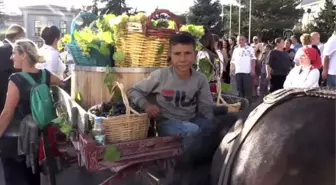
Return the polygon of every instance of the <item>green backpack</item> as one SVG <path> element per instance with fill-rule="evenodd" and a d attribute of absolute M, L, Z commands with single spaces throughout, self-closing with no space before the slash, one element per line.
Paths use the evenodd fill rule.
<path fill-rule="evenodd" d="M 32 87 L 30 97 L 30 105 L 32 116 L 38 127 L 42 129 L 49 125 L 50 124 L 52 120 L 56 118 L 56 109 L 55 109 L 53 100 L 51 94 L 50 89 L 46 83 L 47 75 L 46 71 L 42 69 L 42 78 L 41 83 L 38 84 L 28 73 L 24 72 L 20 72 L 19 74 L 23 77 L 29 82 Z"/>

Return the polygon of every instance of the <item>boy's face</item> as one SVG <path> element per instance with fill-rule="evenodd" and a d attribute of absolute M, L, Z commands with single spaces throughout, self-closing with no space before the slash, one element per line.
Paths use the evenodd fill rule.
<path fill-rule="evenodd" d="M 196 54 L 194 46 L 190 44 L 186 45 L 182 44 L 176 44 L 171 47 L 171 63 L 174 68 L 180 72 L 189 72 L 192 65 L 196 59 Z"/>

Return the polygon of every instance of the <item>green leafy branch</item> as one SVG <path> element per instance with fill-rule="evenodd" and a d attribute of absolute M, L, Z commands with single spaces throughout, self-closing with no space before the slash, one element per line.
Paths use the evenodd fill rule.
<path fill-rule="evenodd" d="M 73 129 L 71 123 L 68 122 L 68 118 L 67 113 L 60 113 L 62 114 L 58 114 L 57 118 L 56 118 L 51 122 L 53 123 L 59 128 L 61 132 L 67 136 L 71 136 L 70 135 L 73 131 Z"/>

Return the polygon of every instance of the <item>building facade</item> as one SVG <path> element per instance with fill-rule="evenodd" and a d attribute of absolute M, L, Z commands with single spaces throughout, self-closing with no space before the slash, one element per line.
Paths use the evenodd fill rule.
<path fill-rule="evenodd" d="M 60 29 L 62 33 L 70 33 L 70 27 L 71 23 L 77 12 L 74 11 L 65 7 L 52 5 L 36 5 L 34 6 L 29 6 L 19 7 L 20 13 L 15 14 L 11 13 L 12 14 L 7 14 L 3 28 L 5 29 L 12 24 L 19 24 L 25 27 L 27 36 L 30 39 L 36 42 L 40 47 L 43 43 L 40 37 L 41 30 L 46 26 L 56 25 Z"/>
<path fill-rule="evenodd" d="M 324 7 L 326 0 L 302 0 L 300 5 L 296 8 L 301 8 L 305 11 L 304 12 L 301 22 L 303 28 L 304 27 L 310 23 L 312 23 L 314 22 L 314 18 L 318 16 L 319 13 Z M 333 0 L 334 5 L 336 5 L 336 0 Z"/>

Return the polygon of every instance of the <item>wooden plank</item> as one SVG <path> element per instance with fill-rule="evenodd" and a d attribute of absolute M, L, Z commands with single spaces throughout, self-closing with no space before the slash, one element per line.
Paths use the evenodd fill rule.
<path fill-rule="evenodd" d="M 148 162 L 156 160 L 170 158 L 175 157 L 179 155 L 181 151 L 178 149 L 169 149 L 171 150 L 167 150 L 157 151 L 146 154 L 132 158 L 126 159 L 116 162 L 100 162 L 96 169 L 87 169 L 90 171 L 104 170 L 109 168 L 111 169 L 116 168 L 120 166 L 125 166 L 135 164 Z"/>
<path fill-rule="evenodd" d="M 149 153 L 155 151 L 159 151 L 163 150 L 180 148 L 181 146 L 182 139 L 179 137 L 152 137 L 154 138 L 150 138 L 141 140 L 131 141 L 120 143 L 115 143 L 114 145 L 119 149 L 120 153 L 121 160 L 126 157 L 135 156 L 137 155 Z M 103 154 L 105 150 L 106 146 L 98 146 L 97 148 L 98 154 L 97 159 L 99 160 L 103 159 Z"/>

